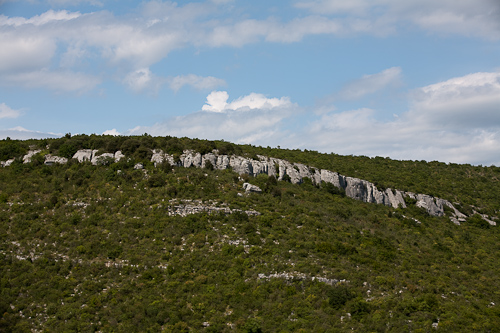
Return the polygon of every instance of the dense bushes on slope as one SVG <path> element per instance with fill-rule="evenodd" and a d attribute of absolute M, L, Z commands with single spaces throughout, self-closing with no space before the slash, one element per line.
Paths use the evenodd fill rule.
<path fill-rule="evenodd" d="M 265 176 L 243 179 L 233 172 L 191 168 L 154 168 L 151 163 L 145 163 L 145 170 L 133 170 L 134 161 L 122 161 L 106 166 L 73 163 L 51 166 L 16 163 L 0 170 L 0 326 L 3 330 L 25 331 L 31 328 L 52 331 L 232 331 L 352 331 L 429 331 L 435 323 L 443 331 L 494 331 L 500 324 L 498 285 L 498 228 L 483 229 L 481 224 L 470 222 L 457 227 L 446 218 L 431 217 L 415 206 L 403 210 L 351 200 L 324 187 L 320 189 L 307 181 L 298 186 Z M 199 213 L 183 217 L 169 214 L 169 207 L 191 199 L 218 206 L 226 205 L 232 209 L 257 210 L 261 215 Z M 244 180 L 248 180 L 265 190 L 261 195 L 240 195 Z M 253 153 L 244 146 L 241 153 Z M 288 158 L 301 155 L 294 151 Z M 174 139 L 180 146 L 184 139 Z"/>

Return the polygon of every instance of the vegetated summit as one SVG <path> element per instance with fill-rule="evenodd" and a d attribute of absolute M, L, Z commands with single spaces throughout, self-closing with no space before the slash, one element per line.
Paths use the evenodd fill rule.
<path fill-rule="evenodd" d="M 499 168 L 418 161 L 396 161 L 379 157 L 373 158 L 238 145 L 226 142 L 167 137 L 70 135 L 57 139 L 16 141 L 0 140 L 0 332 L 46 331 L 121 332 L 193 331 L 198 332 L 352 331 L 419 332 L 497 331 L 500 326 L 499 272 L 498 257 L 500 246 L 496 224 L 500 203 Z"/>

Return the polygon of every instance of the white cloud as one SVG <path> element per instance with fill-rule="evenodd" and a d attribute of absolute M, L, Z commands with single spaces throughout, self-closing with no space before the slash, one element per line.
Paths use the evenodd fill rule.
<path fill-rule="evenodd" d="M 71 20 L 77 18 L 81 15 L 79 12 L 69 12 L 65 10 L 56 11 L 52 10 L 47 11 L 39 15 L 34 16 L 28 19 L 21 17 L 16 17 L 10 18 L 4 15 L 0 15 L 0 26 L 10 26 L 33 25 L 38 26 L 47 24 L 56 21 L 66 21 Z"/>
<path fill-rule="evenodd" d="M 149 68 L 142 68 L 128 73 L 123 81 L 130 89 L 136 92 L 140 92 L 147 91 L 157 93 L 159 89 L 163 84 L 167 83 L 170 89 L 176 92 L 186 85 L 190 86 L 198 90 L 209 90 L 226 84 L 224 80 L 209 76 L 210 77 L 204 77 L 192 74 L 176 76 L 176 77 L 163 78 L 154 75 Z"/>
<path fill-rule="evenodd" d="M 45 36 L 41 36 L 36 34 L 32 35 L 21 35 L 11 32 L 4 32 L 0 29 L 0 45 L 3 45 L 0 49 L 0 72 L 11 72 L 31 70 L 49 65 L 51 60 L 55 53 L 56 49 L 56 45 L 55 41 Z"/>
<path fill-rule="evenodd" d="M 52 138 L 61 137 L 62 134 L 51 133 L 47 133 L 36 131 L 28 130 L 20 126 L 5 130 L 0 130 L 0 139 L 5 139 L 8 137 L 15 140 L 40 139 L 47 138 Z"/>
<path fill-rule="evenodd" d="M 185 116 L 175 117 L 149 127 L 137 127 L 124 134 L 174 135 L 210 139 L 222 139 L 234 142 L 318 150 L 324 152 L 333 152 L 346 155 L 386 156 L 404 160 L 436 160 L 446 162 L 490 165 L 494 164 L 500 166 L 500 117 L 499 113 L 500 97 L 500 73 L 475 73 L 423 87 L 409 95 L 412 108 L 391 120 L 377 120 L 377 110 L 366 108 L 343 111 L 335 110 L 320 114 L 310 113 L 306 115 L 302 109 L 285 98 L 268 98 L 259 94 L 250 94 L 229 102 L 229 94 L 224 91 L 215 91 L 208 95 L 202 111 Z M 300 127 L 292 129 L 286 126 L 291 122 L 301 123 Z"/>
<path fill-rule="evenodd" d="M 403 26 L 409 23 L 426 30 L 441 33 L 450 33 L 468 36 L 477 36 L 492 39 L 500 39 L 500 2 L 488 0 L 477 0 L 473 1 L 461 0 L 443 0 L 439 1 L 429 0 L 353 0 L 349 1 L 337 0 L 314 0 L 310 1 L 303 1 L 296 3 L 296 7 L 309 10 L 314 13 L 347 17 L 350 21 L 365 20 L 379 29 L 395 32 L 397 26 Z"/>
<path fill-rule="evenodd" d="M 289 141 L 289 145 L 328 152 L 373 156 L 389 156 L 396 159 L 429 160 L 436 160 L 455 163 L 492 164 L 500 165 L 500 73 L 474 73 L 417 89 L 411 96 L 412 109 L 389 121 L 380 121 L 376 119 L 376 110 L 364 109 L 324 114 Z"/>
<path fill-rule="evenodd" d="M 149 68 L 142 68 L 129 73 L 124 79 L 124 83 L 131 89 L 136 92 L 141 92 L 145 90 L 152 90 L 156 92 L 161 84 L 161 80 L 152 74 Z"/>
<path fill-rule="evenodd" d="M 4 103 L 1 103 L 0 106 L 0 119 L 5 118 L 16 118 L 20 116 L 21 115 L 21 111 L 19 110 L 15 110 L 11 108 Z"/>
<path fill-rule="evenodd" d="M 0 85 L 19 86 L 30 88 L 44 88 L 59 92 L 79 92 L 77 93 L 88 91 L 96 87 L 101 81 L 99 78 L 82 73 L 78 73 L 67 71 L 50 71 L 46 69 L 43 69 L 38 71 L 24 72 L 13 74 L 6 74 L 0 77 Z"/>
<path fill-rule="evenodd" d="M 227 101 L 229 97 L 228 93 L 225 91 L 213 91 L 207 96 L 207 100 L 205 105 L 203 105 L 202 110 L 207 111 L 217 112 L 221 112 L 225 110 L 227 106 Z"/>
<path fill-rule="evenodd" d="M 81 3 L 87 3 L 91 5 L 100 7 L 104 6 L 102 1 L 94 0 L 48 0 L 49 4 L 53 6 L 75 6 L 80 4 Z"/>
<path fill-rule="evenodd" d="M 366 95 L 374 93 L 390 85 L 394 85 L 399 83 L 401 78 L 401 67 L 393 67 L 376 74 L 366 75 L 359 79 L 355 80 L 343 87 L 343 89 L 337 94 L 338 98 L 343 99 L 351 100 L 360 98 Z"/>
<path fill-rule="evenodd" d="M 140 5 L 135 14 L 118 17 L 107 11 L 98 11 L 84 14 L 62 10 L 50 10 L 30 18 L 0 16 L 0 71 L 11 74 L 36 73 L 49 68 L 56 77 L 62 67 L 69 72 L 88 72 L 90 67 L 80 67 L 86 59 L 96 65 L 91 68 L 110 68 L 103 76 L 113 77 L 117 73 L 128 73 L 119 79 L 134 90 L 140 89 L 146 79 L 149 87 L 157 87 L 157 82 L 147 77 L 148 73 L 139 70 L 146 69 L 164 59 L 174 50 L 190 46 L 201 47 L 240 47 L 250 43 L 266 41 L 284 43 L 297 42 L 310 35 L 326 34 L 341 36 L 360 34 L 381 35 L 398 32 L 410 22 L 414 26 L 428 31 L 500 39 L 500 2 L 488 0 L 465 1 L 449 0 L 436 1 L 426 0 L 397 1 L 393 0 L 355 0 L 349 1 L 333 0 L 301 1 L 295 6 L 311 11 L 312 15 L 300 15 L 289 20 L 282 20 L 277 17 L 254 19 L 232 10 L 233 5 L 226 6 L 230 1 L 214 0 L 205 2 L 193 2 L 181 5 L 171 2 L 150 1 Z M 175 91 L 188 84 L 197 89 L 213 89 L 223 84 L 223 80 L 212 77 L 201 77 L 192 74 L 165 79 L 167 83 Z M 100 6 L 101 1 L 85 0 L 51 0 L 53 5 L 73 5 L 84 2 Z M 363 78 L 364 81 L 390 79 L 390 74 L 399 74 L 394 71 Z"/>
<path fill-rule="evenodd" d="M 216 78 L 211 76 L 205 77 L 200 76 L 193 74 L 187 74 L 189 75 L 184 75 L 173 77 L 168 79 L 169 83 L 169 87 L 176 92 L 186 85 L 192 86 L 194 89 L 200 90 L 213 89 L 217 87 L 226 85 L 226 82 L 222 79 Z"/>
<path fill-rule="evenodd" d="M 114 127 L 113 129 L 104 131 L 102 134 L 102 135 L 106 135 L 119 136 L 120 134 Z"/>
<path fill-rule="evenodd" d="M 152 135 L 161 135 L 184 136 L 211 139 L 222 139 L 239 143 L 259 143 L 268 145 L 273 143 L 279 144 L 283 133 L 282 122 L 302 112 L 300 108 L 286 98 L 267 98 L 259 94 L 252 94 L 241 97 L 232 102 L 228 103 L 228 94 L 224 91 L 214 91 L 207 98 L 208 104 L 204 105 L 204 110 L 184 116 L 173 117 L 164 122 L 158 123 L 152 126 L 140 126 L 123 133 L 127 135 L 148 133 Z M 207 110 L 208 105 L 211 109 Z"/>
<path fill-rule="evenodd" d="M 415 121 L 431 124 L 439 124 L 439 126 L 456 129 L 500 127 L 500 72 L 492 72 L 488 73 L 480 72 L 452 79 L 427 86 L 416 90 L 413 94 L 413 105 L 411 115 Z"/>
<path fill-rule="evenodd" d="M 292 104 L 288 97 L 276 98 L 268 98 L 261 94 L 253 93 L 246 96 L 243 96 L 229 103 L 227 101 L 229 97 L 228 93 L 225 91 L 212 91 L 207 97 L 206 103 L 201 109 L 205 111 L 222 112 L 230 110 L 240 110 L 251 109 L 249 110 L 257 109 L 268 110 L 281 107 L 290 107 Z"/>

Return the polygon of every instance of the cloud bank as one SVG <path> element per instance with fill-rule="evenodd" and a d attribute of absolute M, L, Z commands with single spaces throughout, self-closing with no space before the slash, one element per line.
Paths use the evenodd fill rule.
<path fill-rule="evenodd" d="M 377 110 L 369 108 L 329 112 L 318 115 L 314 112 L 291 102 L 288 97 L 268 98 L 263 95 L 253 93 L 228 102 L 229 96 L 226 91 L 214 91 L 208 95 L 202 110 L 185 116 L 173 117 L 164 122 L 129 130 L 124 134 L 142 134 L 184 136 L 211 139 L 221 139 L 241 143 L 266 146 L 270 145 L 313 150 L 349 155 L 381 156 L 404 160 L 436 160 L 445 162 L 500 165 L 500 72 L 475 73 L 426 86 L 415 90 L 409 95 L 411 108 L 388 122 L 377 120 Z M 362 85 L 367 85 L 366 81 L 372 82 L 372 88 L 365 88 L 369 92 L 380 86 L 380 77 L 399 75 L 400 70 L 390 69 L 377 74 L 361 78 Z M 303 125 L 296 129 L 288 128 L 287 123 L 299 120 Z"/>
<path fill-rule="evenodd" d="M 16 118 L 20 116 L 21 115 L 21 111 L 19 110 L 15 110 L 11 108 L 4 103 L 1 103 L 0 106 L 0 119 L 5 118 Z"/>
<path fill-rule="evenodd" d="M 500 2 L 488 0 L 464 1 L 381 0 L 367 1 L 316 0 L 295 2 L 295 8 L 301 11 L 297 16 L 285 20 L 275 16 L 256 20 L 223 4 L 228 1 L 215 1 L 181 4 L 153 1 L 142 3 L 132 16 L 116 16 L 105 10 L 86 13 L 52 9 L 31 18 L 0 16 L 0 84 L 6 86 L 43 87 L 62 92 L 88 91 L 101 83 L 104 78 L 108 80 L 119 74 L 119 80 L 134 91 L 159 88 L 158 84 L 151 80 L 149 85 L 144 83 L 151 66 L 165 59 L 172 51 L 191 46 L 198 48 L 240 47 L 257 42 L 282 43 L 294 43 L 315 35 L 330 35 L 338 37 L 365 35 L 384 36 L 397 33 L 401 30 L 418 29 L 434 33 L 478 37 L 493 40 L 500 40 Z M 165 80 L 174 92 L 187 84 L 199 89 L 210 89 L 222 85 L 222 80 L 211 77 L 200 78 L 188 73 Z M 52 0 L 53 5 L 73 5 L 84 2 L 99 6 L 100 1 L 84 1 Z M 89 61 L 97 63 L 100 68 L 110 68 L 105 74 L 93 71 L 83 65 Z M 84 80 L 85 84 L 72 84 L 71 88 L 67 90 L 66 74 Z M 393 69 L 383 75 L 398 75 Z M 43 82 L 48 76 L 51 82 L 47 87 Z"/>

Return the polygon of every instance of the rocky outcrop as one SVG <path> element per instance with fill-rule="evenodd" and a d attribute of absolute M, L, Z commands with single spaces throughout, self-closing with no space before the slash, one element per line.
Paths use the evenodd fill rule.
<path fill-rule="evenodd" d="M 23 156 L 23 163 L 26 164 L 26 163 L 30 163 L 33 156 L 41 152 L 41 150 L 29 150 L 27 154 Z"/>
<path fill-rule="evenodd" d="M 168 163 L 173 166 L 205 168 L 211 165 L 214 169 L 221 170 L 230 169 L 241 175 L 245 174 L 255 176 L 262 174 L 275 177 L 279 180 L 288 180 L 294 184 L 301 184 L 306 178 L 319 187 L 323 183 L 328 183 L 344 191 L 346 196 L 364 202 L 381 204 L 395 208 L 406 208 L 405 197 L 411 198 L 416 202 L 416 206 L 423 208 L 432 216 L 445 216 L 445 207 L 449 208 L 450 218 L 456 225 L 464 222 L 467 216 L 456 209 L 449 201 L 424 194 L 417 194 L 410 192 L 405 192 L 388 188 L 384 190 L 379 189 L 373 183 L 357 178 L 344 176 L 332 171 L 311 167 L 298 163 L 294 163 L 284 160 L 260 155 L 250 158 L 240 156 L 219 154 L 217 150 L 203 155 L 191 150 L 186 150 L 177 158 L 160 150 L 155 149 L 151 159 L 155 166 L 162 163 Z M 95 165 L 100 164 L 106 164 L 112 160 L 116 162 L 125 157 L 121 152 L 97 154 L 98 150 L 83 149 L 77 151 L 72 157 L 80 162 L 90 162 Z M 66 158 L 55 156 L 48 154 L 45 158 L 45 164 L 50 165 L 58 163 L 68 163 Z M 35 154 L 40 153 L 40 149 L 28 152 L 23 158 L 23 163 L 28 163 Z M 245 182 L 244 187 L 247 193 L 252 192 L 259 192 L 258 187 Z M 0 162 L 0 166 L 5 167 L 13 164 L 14 158 L 4 162 Z M 491 224 L 496 223 L 487 217 L 482 217 Z M 134 168 L 139 169 L 143 168 L 143 164 L 136 164 Z"/>
<path fill-rule="evenodd" d="M 46 156 L 45 154 L 45 159 L 44 164 L 50 166 L 56 164 L 66 164 L 68 161 L 68 159 L 64 157 L 54 156 L 56 155 L 47 154 Z"/>
<path fill-rule="evenodd" d="M 11 165 L 15 160 L 16 159 L 10 159 L 6 161 L 0 161 L 0 166 L 3 167 L 7 167 Z"/>
<path fill-rule="evenodd" d="M 245 183 L 244 182 L 243 187 L 246 193 L 262 193 L 262 191 L 258 186 L 250 184 L 251 183 Z"/>
<path fill-rule="evenodd" d="M 237 212 L 241 212 L 246 214 L 250 216 L 257 216 L 261 214 L 254 210 L 249 210 L 245 211 L 238 209 L 233 209 L 229 208 L 226 204 L 218 204 L 212 201 L 205 203 L 199 200 L 183 200 L 179 202 L 175 198 L 169 201 L 168 211 L 168 215 L 172 216 L 176 215 L 185 216 L 192 214 L 202 213 L 205 212 L 209 214 L 216 213 L 231 214 Z"/>
<path fill-rule="evenodd" d="M 97 155 L 98 151 L 99 150 L 83 149 L 77 151 L 73 156 L 73 158 L 78 160 L 79 163 L 86 162 L 90 162 L 94 165 L 98 165 L 107 164 L 111 161 L 117 162 L 126 156 L 120 151 L 113 153 L 104 153 L 100 155 Z"/>
<path fill-rule="evenodd" d="M 73 158 L 78 160 L 78 162 L 86 162 L 86 161 L 90 162 L 94 153 L 94 151 L 90 149 L 82 149 L 84 150 L 79 150 L 74 154 Z"/>
<path fill-rule="evenodd" d="M 431 216 L 444 216 L 444 206 L 450 207 L 452 214 L 449 219 L 458 224 L 467 217 L 460 212 L 448 201 L 423 194 L 416 194 L 388 188 L 382 191 L 372 183 L 361 179 L 344 176 L 329 170 L 319 169 L 301 164 L 275 158 L 257 155 L 257 159 L 231 155 L 219 155 L 217 151 L 202 155 L 194 151 L 186 150 L 180 157 L 178 163 L 173 163 L 174 158 L 160 150 L 154 150 L 152 160 L 156 164 L 167 160 L 170 164 L 185 167 L 206 167 L 209 161 L 215 169 L 222 170 L 230 168 L 239 174 L 247 174 L 253 176 L 264 174 L 275 177 L 279 180 L 289 179 L 293 184 L 301 184 L 306 177 L 314 184 L 320 186 L 322 182 L 329 183 L 340 189 L 345 190 L 346 196 L 364 202 L 381 204 L 395 208 L 406 208 L 405 196 L 416 200 L 418 207 L 423 207 Z"/>

